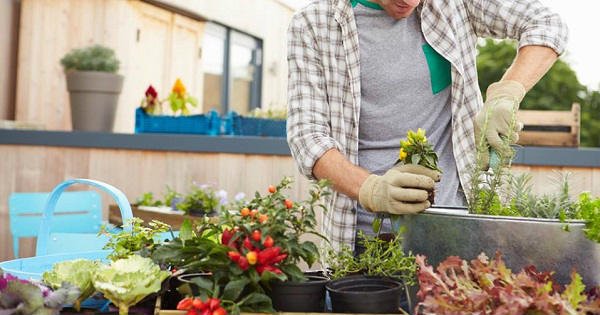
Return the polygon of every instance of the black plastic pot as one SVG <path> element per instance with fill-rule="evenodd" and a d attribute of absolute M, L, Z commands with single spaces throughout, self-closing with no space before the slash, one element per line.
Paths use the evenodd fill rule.
<path fill-rule="evenodd" d="M 404 306 L 405 296 L 404 287 L 402 283 L 389 278 L 360 276 L 350 276 L 329 282 L 326 287 L 331 299 L 332 309 L 333 313 L 369 313 L 373 314 L 392 313 L 399 313 L 400 308 Z"/>
<path fill-rule="evenodd" d="M 330 280 L 321 273 L 307 273 L 308 281 L 306 282 L 274 281 L 270 283 L 270 287 L 266 291 L 272 301 L 273 307 L 276 311 L 285 312 L 325 312 L 325 295 L 326 291 L 325 286 Z"/>

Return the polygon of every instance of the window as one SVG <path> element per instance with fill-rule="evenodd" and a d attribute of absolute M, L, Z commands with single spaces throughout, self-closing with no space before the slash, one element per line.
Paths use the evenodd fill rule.
<path fill-rule="evenodd" d="M 215 23 L 207 23 L 203 41 L 204 95 L 204 109 L 216 108 L 223 113 L 230 111 L 235 111 L 240 114 L 245 114 L 250 110 L 260 106 L 261 96 L 262 62 L 262 40 Z"/>

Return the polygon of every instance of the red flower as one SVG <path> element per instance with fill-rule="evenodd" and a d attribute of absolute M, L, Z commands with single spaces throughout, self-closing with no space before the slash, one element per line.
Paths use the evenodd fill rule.
<path fill-rule="evenodd" d="M 157 92 L 152 85 L 151 86 L 150 84 L 145 93 L 145 95 L 150 101 L 154 100 L 158 98 L 158 96 Z"/>

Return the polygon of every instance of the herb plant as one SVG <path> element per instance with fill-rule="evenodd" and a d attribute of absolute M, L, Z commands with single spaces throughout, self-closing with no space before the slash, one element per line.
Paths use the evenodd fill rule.
<path fill-rule="evenodd" d="M 414 285 L 417 266 L 415 262 L 415 257 L 411 254 L 406 255 L 402 249 L 402 233 L 398 233 L 389 241 L 383 240 L 376 236 L 367 236 L 362 231 L 358 231 L 358 238 L 361 245 L 366 249 L 356 257 L 353 251 L 349 246 L 343 246 L 339 253 L 332 250 L 328 253 L 327 260 L 328 264 L 332 271 L 331 275 L 332 279 L 337 279 L 354 274 L 361 274 L 369 276 L 379 276 L 392 278 L 403 282 L 407 285 Z"/>
<path fill-rule="evenodd" d="M 144 225 L 144 221 L 135 217 L 124 224 L 131 225 L 132 229 L 131 231 L 122 231 L 118 233 L 108 233 L 106 226 L 102 226 L 100 233 L 109 236 L 109 240 L 103 249 L 111 249 L 113 252 L 107 257 L 113 261 L 128 257 L 135 254 L 149 255 L 161 241 L 156 239 L 160 234 L 170 230 L 170 226 L 157 220 L 153 220 L 148 223 L 148 227 Z"/>
<path fill-rule="evenodd" d="M 116 73 L 119 68 L 119 60 L 117 59 L 113 50 L 107 47 L 99 45 L 95 45 L 80 49 L 74 49 L 64 56 L 60 61 L 64 68 L 65 72 L 72 70 L 83 71 L 95 71 L 112 73 Z"/>
<path fill-rule="evenodd" d="M 176 206 L 177 209 L 183 211 L 187 214 L 211 215 L 216 213 L 219 208 L 219 199 L 213 189 L 208 185 L 198 185 L 194 184 L 188 193 L 182 197 L 183 199 Z"/>
<path fill-rule="evenodd" d="M 528 315 L 543 314 L 598 314 L 600 310 L 600 298 L 586 295 L 585 288 L 581 278 L 577 273 L 573 272 L 571 278 L 571 283 L 562 290 L 552 279 L 550 272 L 539 272 L 532 266 L 525 268 L 516 275 L 506 267 L 499 253 L 492 261 L 482 253 L 478 258 L 469 263 L 455 256 L 449 257 L 434 270 L 432 266 L 427 265 L 424 256 L 417 255 L 416 260 L 419 267 L 418 277 L 420 288 L 417 295 L 420 301 L 416 307 L 415 314 L 436 314 L 440 315 L 461 314 L 508 314 L 515 315 L 524 314 Z"/>

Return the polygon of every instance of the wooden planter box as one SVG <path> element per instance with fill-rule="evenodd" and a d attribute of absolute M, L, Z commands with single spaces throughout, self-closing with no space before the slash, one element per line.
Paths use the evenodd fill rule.
<path fill-rule="evenodd" d="M 179 211 L 165 210 L 167 208 L 149 207 L 139 207 L 135 205 L 131 205 L 133 216 L 142 219 L 146 224 L 152 220 L 158 220 L 171 226 L 175 230 L 179 230 L 182 224 L 185 219 L 196 220 L 200 219 L 202 217 L 186 215 Z M 120 211 L 117 205 L 109 205 L 109 223 L 119 226 L 123 224 Z M 211 222 L 216 222 L 217 217 L 211 218 Z"/>

